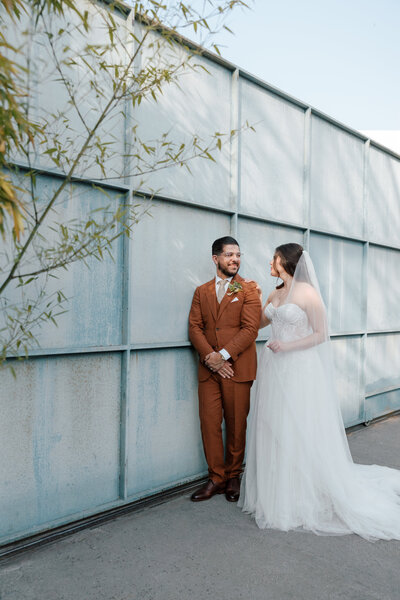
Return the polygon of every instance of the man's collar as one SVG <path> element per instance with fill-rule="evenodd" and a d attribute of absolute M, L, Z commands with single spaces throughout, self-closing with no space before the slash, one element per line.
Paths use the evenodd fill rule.
<path fill-rule="evenodd" d="M 217 275 L 216 276 L 216 282 L 217 284 L 219 280 L 220 281 L 222 278 Z M 226 278 L 229 282 L 231 282 L 234 276 L 230 276 L 232 277 Z"/>

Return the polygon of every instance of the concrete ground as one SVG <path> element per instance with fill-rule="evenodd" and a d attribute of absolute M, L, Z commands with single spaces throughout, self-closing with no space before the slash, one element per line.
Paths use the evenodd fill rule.
<path fill-rule="evenodd" d="M 259 600 L 400 600 L 400 542 L 368 542 L 355 535 L 336 537 L 323 537 L 301 532 L 286 533 L 268 530 L 260 531 L 251 518 L 220 496 L 203 503 L 193 504 L 187 495 L 158 506 L 122 516 L 95 528 L 88 529 L 48 545 L 32 550 L 0 563 L 0 600 L 201 600 L 209 598 Z M 393 417 L 387 420 L 353 432 L 348 436 L 355 462 L 374 463 L 400 468 L 400 417 Z"/>

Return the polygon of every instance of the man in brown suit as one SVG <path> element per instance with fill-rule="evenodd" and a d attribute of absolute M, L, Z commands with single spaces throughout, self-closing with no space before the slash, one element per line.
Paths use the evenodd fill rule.
<path fill-rule="evenodd" d="M 249 411 L 251 385 L 256 376 L 257 359 L 255 341 L 259 329 L 261 306 L 255 283 L 248 283 L 238 275 L 241 255 L 238 243 L 235 239 L 228 236 L 216 240 L 212 247 L 212 259 L 216 266 L 216 278 L 198 287 L 195 291 L 189 317 L 189 337 L 200 358 L 198 373 L 199 412 L 203 445 L 209 471 L 209 479 L 207 483 L 191 495 L 193 501 L 207 500 L 216 494 L 225 493 L 227 500 L 234 502 L 238 500 L 240 489 L 240 476 L 245 449 L 247 416 Z M 225 460 L 221 425 L 224 417 L 226 428 L 226 445 Z"/>

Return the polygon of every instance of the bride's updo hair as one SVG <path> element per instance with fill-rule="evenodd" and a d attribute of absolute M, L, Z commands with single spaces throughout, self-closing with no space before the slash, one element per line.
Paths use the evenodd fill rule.
<path fill-rule="evenodd" d="M 289 243 L 278 246 L 275 250 L 274 257 L 274 262 L 278 255 L 281 259 L 281 264 L 284 269 L 288 275 L 293 276 L 298 262 L 301 256 L 303 251 L 303 247 L 299 244 L 295 243 Z M 282 288 L 284 284 L 283 283 L 276 287 L 276 289 Z"/>

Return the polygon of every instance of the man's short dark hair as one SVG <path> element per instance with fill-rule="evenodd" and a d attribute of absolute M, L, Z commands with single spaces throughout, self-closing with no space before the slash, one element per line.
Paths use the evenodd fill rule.
<path fill-rule="evenodd" d="M 235 245 L 239 246 L 238 242 L 232 237 L 228 236 L 224 236 L 214 241 L 212 245 L 212 255 L 220 255 L 223 251 L 224 246 L 229 245 Z"/>

